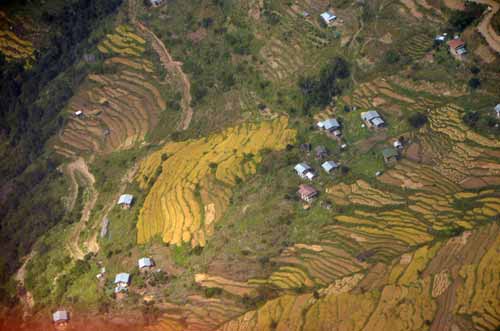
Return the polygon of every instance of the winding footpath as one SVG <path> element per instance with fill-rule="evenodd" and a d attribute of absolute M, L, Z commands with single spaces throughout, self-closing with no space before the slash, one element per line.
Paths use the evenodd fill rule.
<path fill-rule="evenodd" d="M 191 122 L 193 115 L 193 110 L 191 106 L 192 99 L 191 92 L 191 85 L 188 76 L 182 71 L 182 62 L 174 61 L 164 44 L 152 31 L 139 21 L 135 21 L 135 23 L 140 30 L 148 36 L 152 43 L 152 47 L 158 55 L 165 69 L 176 72 L 177 76 L 181 79 L 183 87 L 183 96 L 181 106 L 183 110 L 183 117 L 178 127 L 179 130 L 187 130 Z"/>
<path fill-rule="evenodd" d="M 486 13 L 484 18 L 479 24 L 477 28 L 481 35 L 483 36 L 490 47 L 500 55 L 500 36 L 496 32 L 493 27 L 491 23 L 492 19 L 496 13 L 500 10 L 500 3 L 494 0 L 472 0 L 474 1 L 488 6 L 492 9 Z"/>

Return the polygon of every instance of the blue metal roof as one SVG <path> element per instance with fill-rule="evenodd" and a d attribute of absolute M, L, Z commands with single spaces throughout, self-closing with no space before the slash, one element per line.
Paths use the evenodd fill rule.
<path fill-rule="evenodd" d="M 69 316 L 67 311 L 63 310 L 59 310 L 61 311 L 55 311 L 57 312 L 53 313 L 53 321 L 56 322 L 67 321 L 69 320 Z"/>
<path fill-rule="evenodd" d="M 133 196 L 129 194 L 124 194 L 120 196 L 118 203 L 120 205 L 124 204 L 129 205 L 131 204 L 133 200 Z"/>
<path fill-rule="evenodd" d="M 375 118 L 372 120 L 371 121 L 372 124 L 378 127 L 379 126 L 383 125 L 385 123 L 380 117 L 376 117 L 378 118 Z"/>
<path fill-rule="evenodd" d="M 116 275 L 114 283 L 116 284 L 120 283 L 124 283 L 129 284 L 130 279 L 130 275 L 127 273 L 120 273 Z"/>
<path fill-rule="evenodd" d="M 334 169 L 338 168 L 338 164 L 333 161 L 327 161 L 322 164 L 322 168 L 327 172 L 329 172 Z"/>
<path fill-rule="evenodd" d="M 368 111 L 363 114 L 362 115 L 362 119 L 367 121 L 371 121 L 376 118 L 380 118 L 381 117 L 377 111 L 371 110 L 369 111 Z"/>
<path fill-rule="evenodd" d="M 294 168 L 297 173 L 302 174 L 307 171 L 311 169 L 311 167 L 305 163 L 300 163 L 296 165 L 295 168 Z"/>
<path fill-rule="evenodd" d="M 153 263 L 152 259 L 145 257 L 140 259 L 139 258 L 138 264 L 139 268 L 150 267 L 154 266 L 153 265 Z"/>
<path fill-rule="evenodd" d="M 340 128 L 340 125 L 337 119 L 335 119 L 331 118 L 333 119 L 328 119 L 324 121 L 323 120 L 323 125 L 324 129 L 329 130 L 336 129 Z"/>

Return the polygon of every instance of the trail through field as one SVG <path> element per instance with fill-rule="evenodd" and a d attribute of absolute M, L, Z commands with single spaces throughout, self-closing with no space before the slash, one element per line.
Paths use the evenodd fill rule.
<path fill-rule="evenodd" d="M 485 39 L 489 46 L 500 55 L 500 37 L 495 31 L 491 23 L 493 17 L 500 9 L 500 3 L 494 0 L 472 0 L 476 2 L 484 4 L 492 8 L 487 12 L 483 19 L 478 26 L 478 30 Z"/>
<path fill-rule="evenodd" d="M 191 85 L 188 76 L 182 71 L 182 62 L 174 61 L 164 44 L 153 32 L 140 22 L 136 20 L 136 24 L 142 32 L 146 33 L 150 38 L 153 48 L 160 58 L 163 66 L 166 70 L 174 70 L 181 79 L 183 87 L 183 97 L 182 101 L 183 117 L 177 129 L 184 130 L 188 130 L 193 114 L 193 110 L 191 107 L 192 96 L 191 95 Z"/>
<path fill-rule="evenodd" d="M 71 256 L 76 259 L 83 259 L 86 253 L 81 248 L 79 245 L 79 240 L 81 233 L 86 227 L 90 217 L 90 214 L 94 207 L 97 200 L 98 194 L 94 187 L 95 182 L 95 178 L 90 172 L 84 158 L 80 158 L 67 165 L 66 170 L 70 177 L 73 181 L 73 185 L 76 185 L 78 192 L 79 186 L 75 176 L 77 172 L 83 177 L 86 182 L 89 196 L 83 208 L 81 218 L 74 231 L 70 236 L 68 243 L 68 248 Z M 97 242 L 90 239 L 83 245 L 87 248 L 89 252 L 97 252 L 99 248 Z M 88 245 L 90 241 L 92 245 Z"/>
<path fill-rule="evenodd" d="M 35 251 L 31 251 L 29 255 L 25 257 L 24 261 L 21 267 L 19 268 L 14 277 L 18 284 L 18 295 L 24 315 L 23 318 L 27 316 L 29 312 L 34 306 L 35 302 L 31 293 L 25 289 L 26 268 L 29 262 L 35 255 Z"/>

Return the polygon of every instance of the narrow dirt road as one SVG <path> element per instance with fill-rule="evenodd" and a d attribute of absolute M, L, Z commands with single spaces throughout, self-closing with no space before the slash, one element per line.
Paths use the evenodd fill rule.
<path fill-rule="evenodd" d="M 66 171 L 74 182 L 78 190 L 78 184 L 76 180 L 76 174 L 77 172 L 82 175 L 87 184 L 89 196 L 83 208 L 80 220 L 76 226 L 68 241 L 68 249 L 72 257 L 76 259 L 83 259 L 88 252 L 97 252 L 99 248 L 97 242 L 92 242 L 92 245 L 88 245 L 88 240 L 84 245 L 87 250 L 87 252 L 83 251 L 79 244 L 79 240 L 81 233 L 87 226 L 90 216 L 98 197 L 98 192 L 94 189 L 95 180 L 94 176 L 90 172 L 84 158 L 79 158 L 67 165 Z"/>
<path fill-rule="evenodd" d="M 191 122 L 193 115 L 193 110 L 191 106 L 192 99 L 191 92 L 191 85 L 188 76 L 182 71 L 182 62 L 174 61 L 164 44 L 153 32 L 140 22 L 136 20 L 135 23 L 142 32 L 149 36 L 153 48 L 160 58 L 163 66 L 166 70 L 174 71 L 181 80 L 183 87 L 183 97 L 181 105 L 183 110 L 183 117 L 178 126 L 178 130 L 187 130 Z"/>
<path fill-rule="evenodd" d="M 477 28 L 481 35 L 483 36 L 490 47 L 500 55 L 500 36 L 496 32 L 493 27 L 491 23 L 493 17 L 500 9 L 500 3 L 494 0 L 472 0 L 476 2 L 484 4 L 492 8 L 486 13 L 483 19 L 479 24 Z"/>

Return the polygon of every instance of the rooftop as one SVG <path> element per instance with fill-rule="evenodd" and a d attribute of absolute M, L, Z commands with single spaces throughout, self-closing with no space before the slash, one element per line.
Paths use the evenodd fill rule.
<path fill-rule="evenodd" d="M 63 310 L 60 310 L 53 313 L 53 321 L 55 322 L 68 321 L 69 319 L 69 315 L 67 311 Z"/>
<path fill-rule="evenodd" d="M 323 20 L 328 23 L 335 20 L 336 18 L 336 17 L 332 12 L 328 11 L 326 12 L 325 12 L 320 15 Z"/>
<path fill-rule="evenodd" d="M 303 184 L 299 186 L 299 191 L 297 192 L 301 195 L 305 196 L 309 196 L 317 194 L 318 192 L 315 188 L 309 185 Z"/>
<path fill-rule="evenodd" d="M 322 167 L 325 171 L 329 172 L 334 169 L 338 168 L 338 164 L 336 162 L 332 161 L 327 161 L 322 164 Z"/>
<path fill-rule="evenodd" d="M 340 124 L 337 119 L 331 118 L 326 120 L 322 122 L 321 121 L 323 129 L 330 130 L 340 128 Z"/>
<path fill-rule="evenodd" d="M 142 258 L 138 260 L 138 264 L 139 268 L 151 267 L 153 266 L 153 262 L 152 259 L 145 257 Z"/>
<path fill-rule="evenodd" d="M 378 112 L 374 110 L 372 110 L 362 113 L 361 114 L 362 119 L 366 121 L 371 121 L 376 118 L 380 118 L 381 117 Z"/>
<path fill-rule="evenodd" d="M 129 284 L 130 280 L 130 275 L 127 273 L 120 273 L 116 275 L 114 283 L 116 284 L 120 283 L 124 283 Z"/>
<path fill-rule="evenodd" d="M 298 163 L 294 168 L 296 172 L 302 174 L 307 171 L 312 169 L 308 164 L 304 163 Z"/>
<path fill-rule="evenodd" d="M 463 40 L 459 39 L 453 39 L 449 41 L 448 44 L 452 49 L 456 49 L 460 47 L 464 47 L 465 46 L 465 42 Z"/>
<path fill-rule="evenodd" d="M 124 204 L 129 205 L 131 204 L 133 200 L 133 196 L 129 194 L 124 194 L 120 196 L 118 203 L 120 205 Z"/>

